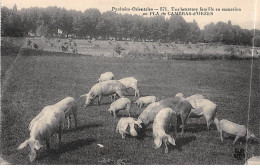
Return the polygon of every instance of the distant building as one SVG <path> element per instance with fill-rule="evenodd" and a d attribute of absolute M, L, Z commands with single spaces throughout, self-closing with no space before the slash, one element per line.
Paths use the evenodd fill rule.
<path fill-rule="evenodd" d="M 33 37 L 35 37 L 37 35 L 31 31 L 29 33 L 28 31 L 28 36 Z"/>
<path fill-rule="evenodd" d="M 63 33 L 63 30 L 62 29 L 58 29 L 58 34 L 60 37 Z"/>

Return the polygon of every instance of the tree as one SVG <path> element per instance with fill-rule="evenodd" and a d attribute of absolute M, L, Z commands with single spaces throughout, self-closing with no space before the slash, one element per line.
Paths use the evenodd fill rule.
<path fill-rule="evenodd" d="M 246 29 L 241 29 L 241 43 L 244 45 L 252 45 L 253 34 L 254 33 L 249 31 L 251 30 Z"/>
<path fill-rule="evenodd" d="M 80 12 L 76 11 L 78 12 L 73 12 L 73 24 L 72 22 L 73 28 L 73 32 L 76 36 L 80 38 L 85 37 L 86 37 L 85 32 L 84 34 L 84 29 L 83 16 L 82 12 Z"/>
<path fill-rule="evenodd" d="M 104 12 L 100 17 L 99 22 L 96 27 L 97 28 L 97 32 L 100 34 L 102 34 L 108 38 L 112 36 L 112 37 L 116 37 L 116 19 L 118 14 L 117 14 L 113 12 L 109 11 L 110 12 Z"/>
<path fill-rule="evenodd" d="M 64 34 L 65 34 L 65 35 L 67 38 L 69 34 L 72 34 L 73 30 L 73 18 L 71 14 L 64 8 L 60 10 L 60 22 L 59 29 L 62 29 Z"/>
<path fill-rule="evenodd" d="M 144 30 L 141 29 L 143 28 L 142 24 L 146 24 L 144 23 L 144 19 L 141 16 L 135 15 L 133 17 L 133 24 L 130 31 L 130 37 L 133 39 L 139 39 L 139 38 L 141 39 L 143 35 L 144 31 Z"/>
<path fill-rule="evenodd" d="M 147 37 L 148 35 L 149 39 L 153 39 L 154 41 L 159 40 L 167 41 L 166 40 L 166 36 L 168 32 L 167 29 L 168 27 L 164 17 L 162 16 L 157 16 L 153 17 L 147 18 L 147 24 L 148 30 Z"/>
<path fill-rule="evenodd" d="M 189 30 L 189 26 L 183 18 L 182 16 L 176 15 L 172 15 L 168 21 L 169 22 L 169 26 L 168 30 L 170 38 L 170 39 L 174 41 L 175 40 L 186 41 L 188 32 Z"/>
<path fill-rule="evenodd" d="M 19 12 L 20 18 L 21 16 L 21 21 L 24 27 L 24 34 L 27 35 L 28 35 L 29 32 L 36 33 L 36 30 L 38 26 L 37 24 L 38 18 L 40 14 L 40 8 L 30 8 L 24 9 L 24 8 Z"/>
<path fill-rule="evenodd" d="M 17 13 L 17 6 L 18 5 L 14 4 L 13 9 L 13 13 Z"/>
<path fill-rule="evenodd" d="M 260 35 L 256 35 L 254 38 L 254 46 L 256 47 L 260 47 Z"/>
<path fill-rule="evenodd" d="M 240 26 L 237 25 L 233 25 L 232 28 L 234 36 L 233 42 L 231 43 L 235 44 L 242 45 L 241 36 L 241 30 Z"/>
<path fill-rule="evenodd" d="M 197 20 L 193 20 L 193 22 L 188 22 L 189 28 L 189 30 L 187 36 L 187 40 L 194 43 L 200 41 L 200 38 L 201 32 L 197 22 L 195 21 Z"/>
<path fill-rule="evenodd" d="M 2 18 L 1 19 L 2 23 L 2 27 L 1 34 L 5 36 L 17 36 L 19 37 L 24 35 L 23 25 L 20 18 L 19 14 L 18 14 L 16 5 L 14 5 L 13 10 L 11 10 L 5 7 L 2 8 L 1 13 Z"/>
<path fill-rule="evenodd" d="M 2 7 L 1 10 L 1 35 L 4 36 L 7 34 L 8 29 L 10 26 L 8 23 L 8 18 L 10 14 L 11 16 L 11 10 L 10 10 L 6 7 Z"/>
<path fill-rule="evenodd" d="M 43 36 L 47 37 L 48 35 L 48 30 L 49 30 L 48 26 L 43 23 L 37 28 L 36 33 L 36 35 L 39 36 Z"/>
<path fill-rule="evenodd" d="M 169 19 L 162 16 L 146 17 L 137 15 L 123 14 L 119 14 L 111 11 L 102 13 L 97 9 L 88 9 L 83 12 L 74 10 L 67 10 L 64 8 L 53 7 L 41 8 L 30 8 L 18 10 L 15 4 L 11 10 L 5 7 L 1 7 L 1 36 L 25 36 L 29 34 L 29 32 L 35 33 L 40 36 L 41 35 L 53 37 L 58 36 L 58 29 L 62 30 L 62 36 L 67 37 L 70 35 L 74 35 L 79 38 L 94 37 L 100 36 L 107 39 L 112 37 L 120 40 L 128 38 L 136 40 L 158 40 L 166 42 L 178 40 L 185 42 L 195 42 L 199 41 L 212 42 L 221 42 L 226 44 L 247 45 L 252 45 L 254 30 L 242 29 L 237 25 L 232 25 L 231 20 L 226 23 L 220 21 L 215 24 L 211 23 L 205 26 L 202 31 L 195 20 L 187 23 L 182 16 L 172 15 Z M 258 45 L 260 31 L 256 30 L 255 40 L 255 44 Z"/>
<path fill-rule="evenodd" d="M 98 32 L 96 28 L 97 24 L 98 25 L 101 15 L 100 11 L 97 9 L 88 9 L 84 11 L 83 16 L 83 23 L 81 24 L 84 24 L 84 28 L 85 32 L 84 33 L 89 36 L 91 37 L 95 37 L 99 34 L 96 33 Z"/>
<path fill-rule="evenodd" d="M 214 23 L 210 23 L 210 24 L 204 26 L 203 37 L 204 35 L 204 41 L 207 42 L 217 42 L 218 40 L 218 38 L 216 34 L 217 34 L 217 28 L 215 24 Z"/>

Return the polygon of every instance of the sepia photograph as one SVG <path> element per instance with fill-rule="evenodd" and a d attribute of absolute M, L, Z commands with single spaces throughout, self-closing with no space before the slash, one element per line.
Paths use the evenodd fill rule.
<path fill-rule="evenodd" d="M 0 123 L 0 165 L 260 165 L 260 0 L 162 0 L 38 0 L 1 0 L 1 100 Z"/>

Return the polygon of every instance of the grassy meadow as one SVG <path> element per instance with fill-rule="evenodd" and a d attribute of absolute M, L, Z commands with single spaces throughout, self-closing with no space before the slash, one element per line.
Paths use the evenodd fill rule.
<path fill-rule="evenodd" d="M 237 123 L 247 125 L 260 138 L 259 87 L 259 60 L 254 60 L 253 69 L 252 92 L 249 109 L 250 72 L 251 60 L 207 60 L 203 61 L 136 59 L 131 58 L 103 57 L 56 53 L 47 49 L 47 51 L 32 51 L 23 49 L 20 53 L 13 68 L 11 78 L 2 86 L 1 125 L 1 149 L 2 157 L 12 164 L 119 164 L 123 162 L 127 164 L 149 165 L 166 164 L 244 164 L 244 159 L 239 160 L 234 157 L 235 149 L 248 149 L 247 158 L 255 154 L 260 155 L 259 144 L 252 142 L 246 147 L 245 140 L 241 139 L 238 143 L 232 145 L 234 137 L 226 135 L 222 144 L 214 123 L 209 131 L 206 130 L 205 118 L 201 118 L 198 122 L 191 119 L 188 122 L 184 135 L 174 135 L 176 142 L 176 147 L 171 146 L 168 154 L 163 154 L 163 148 L 155 150 L 154 148 L 151 125 L 146 131 L 146 136 L 139 138 L 127 137 L 124 141 L 115 130 L 119 118 L 115 119 L 107 112 L 111 102 L 108 97 L 102 99 L 100 107 L 95 100 L 93 106 L 84 108 L 84 98 L 78 99 L 78 110 L 79 128 L 70 130 L 65 127 L 62 137 L 62 148 L 58 150 L 56 144 L 56 136 L 51 137 L 51 154 L 46 154 L 46 147 L 37 152 L 37 159 L 31 163 L 28 158 L 29 150 L 26 148 L 17 152 L 17 146 L 29 137 L 28 124 L 46 105 L 53 104 L 68 96 L 76 98 L 88 92 L 102 72 L 110 71 L 115 74 L 116 79 L 132 76 L 139 80 L 140 95 L 155 95 L 161 99 L 172 96 L 181 91 L 186 97 L 197 93 L 212 101 L 218 105 L 217 116 L 220 120 L 224 118 Z M 133 105 L 131 111 L 132 117 L 137 117 L 144 109 Z M 124 95 L 135 102 L 134 92 L 130 91 Z M 119 117 L 127 116 L 126 111 L 119 111 Z M 103 144 L 103 149 L 96 144 Z M 81 44 L 78 42 L 79 54 Z M 2 62 L 6 57 L 2 57 Z M 40 47 L 45 50 L 44 46 Z"/>
<path fill-rule="evenodd" d="M 24 44 L 25 39 L 23 38 L 4 37 L 3 37 L 1 39 L 1 77 L 3 80 L 6 71 L 12 64 L 18 54 L 20 50 L 20 49 Z"/>

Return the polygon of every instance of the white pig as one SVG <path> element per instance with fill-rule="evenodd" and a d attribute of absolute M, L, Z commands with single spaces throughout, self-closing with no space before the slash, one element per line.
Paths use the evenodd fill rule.
<path fill-rule="evenodd" d="M 111 104 L 109 109 L 106 111 L 110 112 L 111 115 L 113 113 L 114 118 L 116 118 L 117 114 L 120 111 L 118 110 L 122 110 L 126 109 L 126 110 L 130 117 L 130 113 L 131 101 L 130 99 L 123 97 L 115 101 Z"/>

